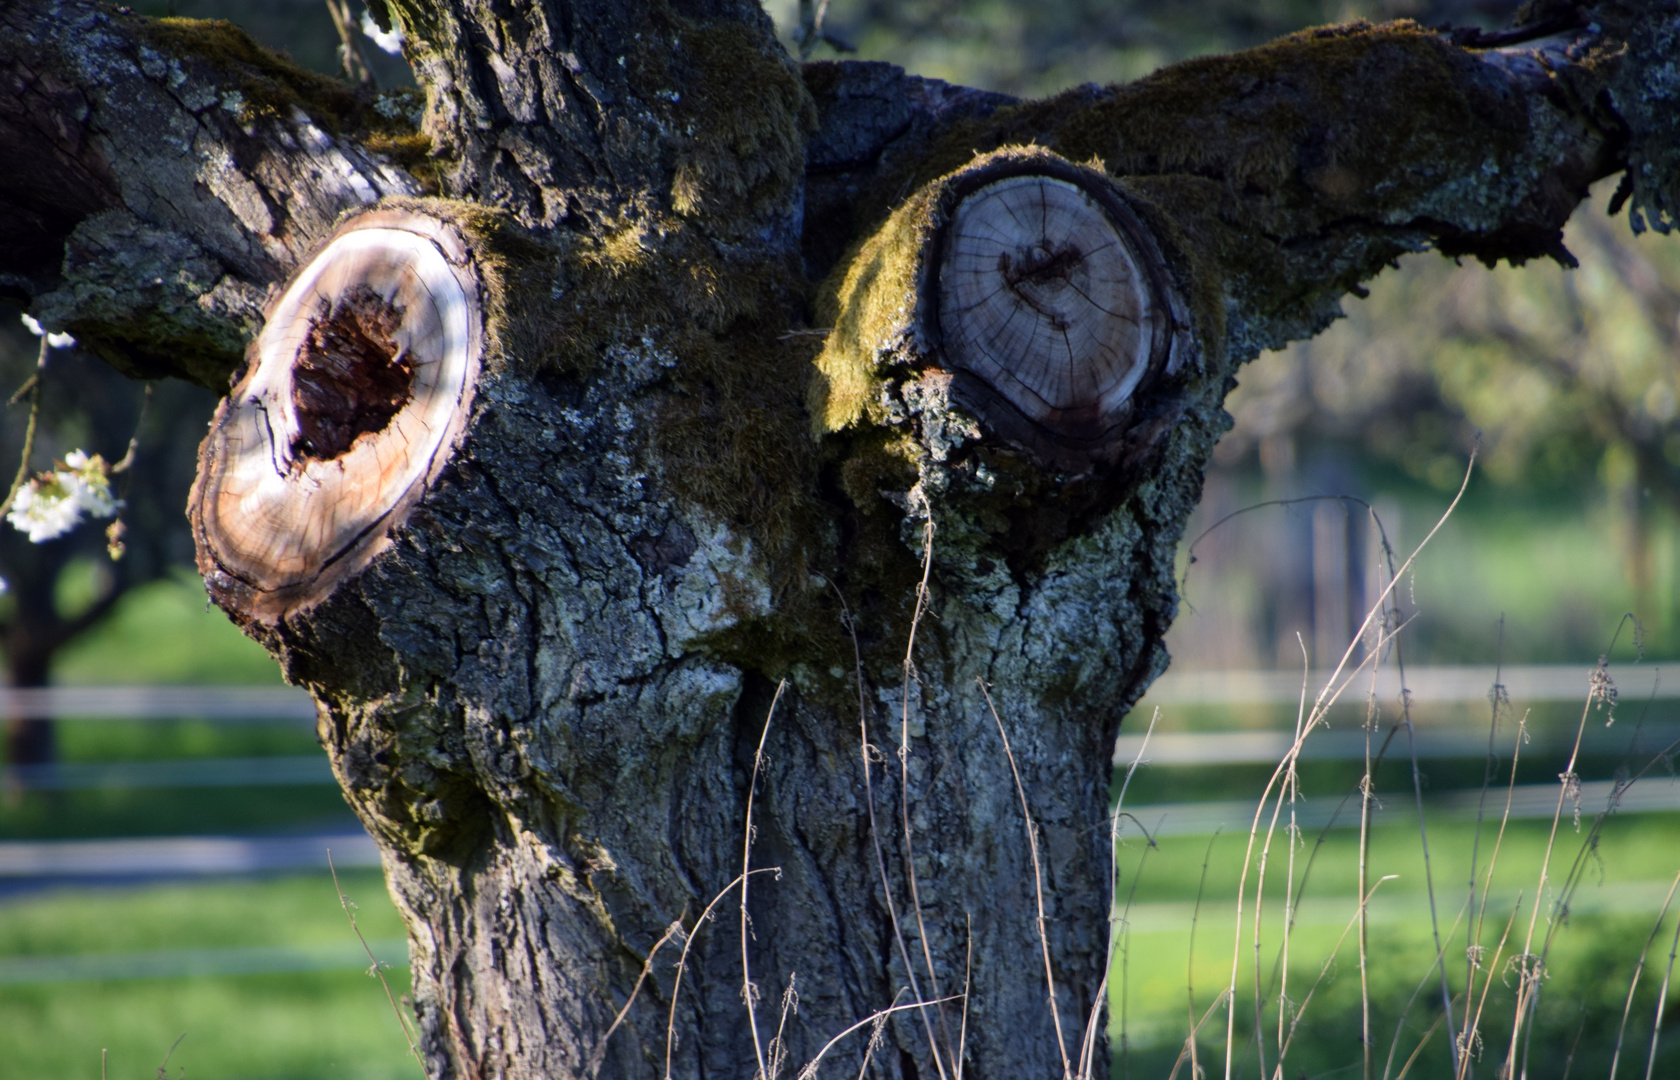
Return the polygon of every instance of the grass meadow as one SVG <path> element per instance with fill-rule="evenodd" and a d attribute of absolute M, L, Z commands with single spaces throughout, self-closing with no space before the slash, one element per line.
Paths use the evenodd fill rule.
<path fill-rule="evenodd" d="M 1520 1011 L 1514 1076 L 1603 1078 L 1616 1077 L 1680 1076 L 1672 954 L 1680 902 L 1662 909 L 1680 867 L 1680 802 L 1648 799 L 1599 818 L 1608 783 L 1638 775 L 1631 792 L 1675 792 L 1668 735 L 1680 722 L 1680 701 L 1646 701 L 1626 686 L 1612 728 L 1603 703 L 1585 708 L 1591 662 L 1582 663 L 1582 703 L 1503 703 L 1492 732 L 1496 758 L 1435 758 L 1411 764 L 1402 737 L 1370 775 L 1370 827 L 1359 828 L 1363 761 L 1301 758 L 1292 771 L 1269 764 L 1149 764 L 1147 749 L 1126 785 L 1117 857 L 1115 954 L 1108 991 L 1114 1078 L 1502 1077 Z M 0 1077 L 98 1077 L 120 1077 L 189 1076 L 309 1080 L 420 1076 L 381 987 L 372 978 L 326 874 L 0 892 Z M 29 792 L 0 806 L 0 840 L 297 831 L 347 824 L 350 815 L 333 787 Z M 195 582 L 184 579 L 137 592 L 112 622 L 65 657 L 65 682 L 275 681 L 271 662 L 206 606 Z M 105 762 L 315 753 L 307 724 L 221 726 L 187 718 L 165 722 L 64 721 L 59 734 L 65 760 Z M 341 874 L 367 940 L 398 963 L 388 972 L 397 993 L 405 988 L 400 922 L 375 871 Z M 1157 733 L 1295 729 L 1295 708 L 1166 706 L 1155 716 Z M 1489 731 L 1489 705 L 1415 706 L 1418 731 Z M 1320 716 L 1334 732 L 1361 731 L 1367 707 L 1356 677 L 1342 702 Z M 1441 986 L 1443 965 L 1454 1030 L 1470 1051 L 1455 1068 Z M 1205 811 L 1188 828 L 1172 822 L 1187 806 L 1220 807 L 1219 828 Z M 1383 702 L 1374 730 L 1379 743 L 1400 713 Z M 1126 725 L 1137 736 L 1154 712 L 1147 698 Z M 1584 782 L 1579 816 L 1559 774 Z M 1254 812 L 1269 784 L 1272 800 L 1250 843 Z M 1281 777 L 1303 800 L 1276 802 Z M 1324 808 L 1346 798 L 1338 820 L 1326 828 Z M 1290 841 L 1290 807 L 1308 821 Z M 1417 822 L 1419 794 L 1426 809 L 1427 848 Z M 1505 815 L 1507 789 L 1528 809 Z M 1462 1035 L 1467 1010 L 1480 1018 L 1472 1037 Z M 1589 735 L 1570 766 L 1576 731 Z"/>
<path fill-rule="evenodd" d="M 0 1076 L 49 1080 L 100 1077 L 103 1052 L 109 1078 L 151 1078 L 168 1053 L 169 1075 L 236 1080 L 243 1078 L 391 1078 L 420 1076 L 378 982 L 352 964 L 357 946 L 328 875 L 310 874 L 263 880 L 49 891 L 0 899 L 0 1038 Z M 258 974 L 208 974 L 5 983 L 17 959 L 78 955 L 120 959 L 160 957 L 186 967 L 196 954 L 244 949 L 273 966 L 275 950 L 290 950 L 305 961 L 323 955 L 352 957 L 337 969 Z M 384 956 L 404 933 L 377 871 L 341 872 L 344 893 L 356 903 L 359 925 Z M 407 984 L 406 969 L 394 966 L 387 974 L 397 988 Z"/>
<path fill-rule="evenodd" d="M 1231 982 L 1237 895 L 1248 822 L 1218 834 L 1162 836 L 1152 850 L 1138 837 L 1121 854 L 1122 907 L 1138 879 L 1111 982 L 1109 1031 L 1115 1048 L 1114 1077 L 1190 1076 L 1185 1036 Z M 1668 937 L 1644 949 L 1680 860 L 1675 814 L 1634 814 L 1610 820 L 1597 839 L 1588 872 L 1570 901 L 1567 923 L 1551 946 L 1527 1076 L 1605 1077 L 1635 963 L 1648 950 L 1651 959 L 1630 1020 L 1621 1076 L 1644 1076 L 1657 984 L 1667 959 Z M 1362 1076 L 1360 969 L 1358 944 L 1359 830 L 1339 827 L 1323 837 L 1308 829 L 1296 854 L 1296 882 L 1311 859 L 1305 890 L 1296 896 L 1287 988 L 1279 985 L 1285 899 L 1280 881 L 1264 897 L 1260 975 L 1265 988 L 1266 1070 L 1254 1050 L 1253 889 L 1250 876 L 1242 941 L 1233 1075 L 1270 1076 L 1277 1065 L 1277 995 L 1288 994 L 1291 1021 L 1300 1018 L 1285 1064 L 1284 1077 Z M 1391 874 L 1368 903 L 1367 947 L 1375 1076 L 1454 1077 L 1444 1026 L 1428 890 L 1415 814 L 1399 792 L 1390 792 L 1380 818 L 1412 818 L 1374 827 L 1369 845 L 1370 882 Z M 1508 823 L 1478 940 L 1490 955 L 1476 975 L 1478 995 L 1486 992 L 1479 1054 L 1465 1075 L 1497 1076 L 1507 1047 L 1518 979 L 1507 963 L 1520 948 L 1552 822 L 1532 819 Z M 1475 821 L 1430 821 L 1429 847 L 1455 1011 L 1466 982 L 1466 900 Z M 1536 942 L 1543 940 L 1563 876 L 1574 863 L 1592 822 L 1589 813 L 1577 835 L 1567 814 L 1555 854 L 1560 878 L 1543 898 Z M 1198 1032 L 1198 1064 L 1211 1076 L 1224 1074 L 1225 1010 L 1215 1007 Z M 1654 1076 L 1680 1076 L 1680 1040 L 1671 1034 Z M 1518 915 L 1489 987 L 1491 958 L 1514 911 Z M 1485 824 L 1481 850 L 1483 876 L 1498 818 Z M 1274 840 L 1274 868 L 1288 857 Z"/>

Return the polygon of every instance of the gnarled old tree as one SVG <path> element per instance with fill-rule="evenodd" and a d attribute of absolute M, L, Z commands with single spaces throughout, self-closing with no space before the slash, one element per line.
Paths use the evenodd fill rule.
<path fill-rule="evenodd" d="M 1240 364 L 1332 320 L 1340 297 L 1405 252 L 1568 261 L 1559 230 L 1592 181 L 1620 171 L 1634 220 L 1667 226 L 1680 198 L 1680 16 L 1673 3 L 1536 6 L 1523 27 L 1496 34 L 1363 24 L 1307 32 L 1243 54 L 1189 61 L 1137 82 L 1024 103 L 861 63 L 792 63 L 753 0 L 388 0 L 425 94 L 375 96 L 300 72 L 224 25 L 145 19 L 86 0 L 0 5 L 0 281 L 38 316 L 135 374 L 233 385 L 204 444 L 191 513 L 211 594 L 320 702 L 320 732 L 348 798 L 377 840 L 409 930 L 423 1054 L 436 1077 L 752 1076 L 761 1054 L 802 1065 L 845 1027 L 898 1003 L 871 1053 L 868 1027 L 830 1051 L 824 1067 L 910 1078 L 1050 1076 L 1081 1060 L 1107 942 L 1109 749 L 1122 715 L 1167 662 L 1160 640 L 1174 612 L 1173 555 Z M 982 687 L 990 687 L 1039 828 L 1047 910 L 1040 921 L 1021 806 Z M 739 883 L 749 805 L 755 831 L 748 888 Z M 796 979 L 799 1009 L 782 1024 L 776 994 Z M 743 966 L 763 995 L 755 1022 L 743 995 Z"/>

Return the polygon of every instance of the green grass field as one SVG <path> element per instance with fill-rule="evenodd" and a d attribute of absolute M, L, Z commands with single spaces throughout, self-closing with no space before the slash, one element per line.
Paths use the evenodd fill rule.
<path fill-rule="evenodd" d="M 123 597 L 109 617 L 64 648 L 54 661 L 53 681 L 64 684 L 198 684 L 275 685 L 281 682 L 279 667 L 263 648 L 242 634 L 222 612 L 210 606 L 201 581 L 183 568 L 174 576 L 137 588 Z M 74 576 L 67 574 L 66 590 L 75 588 Z"/>
<path fill-rule="evenodd" d="M 7 959 L 232 949 L 245 946 L 335 947 L 332 952 L 352 954 L 358 946 L 327 874 L 312 874 L 265 880 L 42 892 L 0 899 L 0 1075 L 22 1079 L 99 1078 L 101 1050 L 109 1050 L 109 1078 L 151 1078 L 178 1035 L 186 1034 L 170 1058 L 170 1076 L 234 1078 L 354 1078 L 362 1080 L 421 1076 L 378 981 L 354 967 L 285 973 L 5 983 Z M 403 929 L 378 873 L 359 871 L 339 875 L 366 938 L 383 944 L 402 937 Z M 408 987 L 407 970 L 394 967 L 386 974 L 399 995 Z"/>
<path fill-rule="evenodd" d="M 0 897 L 0 1077 L 95 1077 L 105 1048 L 111 1077 L 151 1077 L 178 1035 L 170 1076 L 330 1078 L 419 1076 L 382 990 L 344 950 L 355 944 L 328 877 L 313 874 L 269 879 L 26 893 Z M 1171 1073 L 1195 1014 L 1205 1014 L 1231 978 L 1238 883 L 1247 819 L 1215 838 L 1204 884 L 1210 836 L 1168 835 L 1147 849 L 1134 829 L 1120 859 L 1120 896 L 1132 896 L 1125 947 L 1112 973 L 1110 1022 L 1116 1076 L 1164 1078 Z M 1605 1077 L 1630 979 L 1680 861 L 1680 814 L 1629 814 L 1612 817 L 1587 850 L 1583 877 L 1552 949 L 1528 1058 L 1530 1078 Z M 1412 815 L 1409 763 L 1393 759 L 1375 777 L 1385 810 L 1372 837 L 1370 880 L 1392 874 L 1371 903 L 1368 941 L 1374 1075 L 1397 1078 L 1421 1043 L 1407 1077 L 1450 1077 L 1421 845 Z M 1287 997 L 1301 1017 L 1286 1063 L 1286 1078 L 1360 1075 L 1358 938 L 1342 935 L 1356 907 L 1358 832 L 1343 827 L 1320 839 L 1309 830 L 1295 853 L 1295 880 L 1308 879 L 1291 941 Z M 0 839 L 258 832 L 344 825 L 350 817 L 336 788 L 302 787 L 31 793 L 0 808 Z M 111 621 L 66 652 L 57 677 L 67 683 L 177 682 L 276 683 L 274 661 L 206 605 L 197 581 L 183 577 L 134 592 Z M 300 724 L 218 725 L 190 718 L 160 722 L 65 721 L 58 732 L 66 761 L 130 761 L 319 753 L 312 731 Z M 1520 913 L 1492 979 L 1476 974 L 1477 993 L 1488 987 L 1475 1076 L 1495 1077 L 1509 1039 L 1515 977 L 1507 962 L 1526 932 L 1551 822 L 1529 819 L 1509 824 L 1479 940 L 1490 957 L 1513 910 Z M 278 949 L 350 960 L 270 973 L 206 973 L 5 982 L 20 959 L 195 955 L 201 960 Z M 1464 907 L 1474 821 L 1432 814 L 1429 843 L 1450 991 L 1461 992 L 1466 979 Z M 1149 824 L 1149 805 L 1257 795 L 1270 766 L 1140 770 L 1128 794 L 1128 808 Z M 1281 834 L 1272 843 L 1260 949 L 1266 1075 L 1276 1066 L 1277 985 L 1288 847 Z M 1619 1075 L 1641 1076 L 1676 912 L 1671 911 L 1649 952 Z M 1555 783 L 1564 762 L 1544 738 L 1574 732 L 1579 706 L 1545 703 L 1527 716 L 1537 740 L 1519 768 L 1519 784 Z M 1237 982 L 1235 1074 L 1258 1078 L 1252 921 L 1245 922 Z M 1293 709 L 1180 709 L 1163 718 L 1162 730 L 1205 731 L 1285 727 Z M 368 939 L 389 945 L 403 933 L 377 873 L 344 875 Z M 1581 852 L 1584 836 L 1565 815 L 1542 900 L 1536 939 L 1544 938 L 1563 877 Z M 1301 765 L 1304 791 L 1321 796 L 1349 791 L 1360 774 L 1357 762 L 1320 761 Z M 1425 793 L 1478 786 L 1483 762 L 1468 759 L 1425 761 Z M 1197 1038 L 1197 1063 L 1209 1076 L 1224 1072 L 1225 1012 L 1214 1008 Z M 1487 708 L 1473 705 L 1418 709 L 1419 724 L 1484 729 Z M 1680 717 L 1677 703 L 1624 700 L 1617 733 L 1642 720 L 1666 723 Z M 1680 1033 L 1669 1019 L 1654 1076 L 1680 1076 Z M 1579 763 L 1588 780 L 1615 776 L 1622 753 L 1603 750 Z M 1332 714 L 1338 731 L 1358 727 L 1362 704 Z M 1497 798 L 1479 856 L 1484 870 L 1497 822 Z M 396 993 L 407 989 L 407 971 L 389 972 Z M 1674 783 L 1660 767 L 1643 784 Z M 1252 916 L 1255 880 L 1250 878 L 1244 912 Z"/>
<path fill-rule="evenodd" d="M 1138 880 L 1123 966 L 1115 969 L 1109 1031 L 1133 1075 L 1166 1077 L 1190 1028 L 1190 974 L 1198 1018 L 1232 979 L 1237 886 L 1248 838 L 1245 829 L 1217 836 L 1170 836 L 1149 851 L 1136 837 L 1121 859 L 1121 900 Z M 1632 973 L 1680 861 L 1675 814 L 1613 816 L 1590 848 L 1589 866 L 1549 955 L 1529 1076 L 1560 1076 L 1579 1028 L 1575 1076 L 1604 1076 Z M 1338 829 L 1323 840 L 1309 831 L 1295 854 L 1295 881 L 1313 861 L 1290 944 L 1288 997 L 1298 1005 L 1323 972 L 1324 980 L 1302 1014 L 1286 1076 L 1312 1076 L 1360 1064 L 1357 932 L 1343 936 L 1358 907 L 1358 830 Z M 1421 845 L 1415 822 L 1374 829 L 1370 852 L 1370 882 L 1391 874 L 1370 903 L 1369 945 L 1377 1076 L 1393 1044 L 1398 1046 L 1393 1077 L 1442 1011 Z M 1530 819 L 1507 826 L 1479 939 L 1491 957 L 1514 910 L 1518 914 L 1485 1005 L 1480 1075 L 1490 1075 L 1508 1043 L 1515 981 L 1502 965 L 1521 948 L 1552 823 Z M 1474 821 L 1431 822 L 1429 845 L 1450 987 L 1455 995 L 1465 986 L 1467 929 L 1464 919 Z M 1260 948 L 1268 1063 L 1275 1063 L 1278 956 L 1282 938 L 1286 845 L 1281 832 L 1272 844 Z M 1629 1074 L 1642 1076 L 1656 994 L 1676 914 L 1671 910 L 1651 957 L 1630 1027 Z M 1254 877 L 1248 883 L 1238 989 L 1239 1058 L 1252 1077 L 1257 1063 L 1246 1040 L 1254 1025 Z M 1590 833 L 1590 813 L 1578 835 L 1566 813 L 1555 847 L 1550 885 L 1543 892 L 1533 951 L 1540 951 L 1562 883 Z M 1444 1034 L 1436 1029 L 1409 1076 L 1451 1076 Z M 1217 1009 L 1198 1039 L 1199 1055 L 1223 1066 L 1225 1015 Z M 1673 1032 L 1655 1075 L 1680 1075 L 1680 1036 Z M 1498 817 L 1485 825 L 1480 856 L 1484 878 Z M 1407 998 L 1424 986 L 1397 1037 Z M 1204 889 L 1202 863 L 1212 851 Z"/>
<path fill-rule="evenodd" d="M 171 1063 L 191 1077 L 377 1078 L 418 1075 L 377 982 L 349 969 L 282 974 L 136 978 L 0 986 L 0 1076 L 96 1077 L 99 1049 L 110 1048 L 111 1077 L 149 1077 L 176 1036 L 187 1032 Z M 1117 1050 L 1116 1075 L 1166 1077 L 1188 1029 L 1190 970 L 1198 1016 L 1230 979 L 1237 876 L 1246 835 L 1218 836 L 1199 907 L 1196 901 L 1208 836 L 1171 836 L 1149 851 L 1136 839 L 1121 855 L 1122 897 L 1139 874 L 1124 957 L 1112 975 L 1110 1030 Z M 266 880 L 37 893 L 0 901 L 0 966 L 6 958 L 355 943 L 327 876 L 313 874 Z M 1603 1076 L 1630 976 L 1678 861 L 1675 815 L 1633 815 L 1611 819 L 1552 953 L 1530 1076 L 1558 1078 L 1579 1029 L 1575 1076 Z M 1372 986 L 1379 1076 L 1406 999 L 1430 975 L 1434 952 L 1416 828 L 1398 823 L 1374 831 L 1371 878 L 1396 873 L 1371 904 Z M 1317 851 L 1291 944 L 1290 997 L 1299 1003 L 1321 970 L 1355 909 L 1357 832 L 1339 828 Z M 1358 952 L 1350 934 L 1304 1014 L 1286 1075 L 1316 1077 L 1358 1062 Z M 1502 848 L 1483 939 L 1491 950 L 1520 895 L 1525 901 L 1516 933 L 1524 929 L 1550 822 L 1512 822 Z M 1443 933 L 1452 925 L 1464 902 L 1472 822 L 1433 823 L 1430 839 Z M 365 935 L 374 942 L 401 939 L 402 929 L 377 873 L 343 874 Z M 1625 1075 L 1642 1075 L 1655 992 L 1675 915 L 1671 911 L 1636 1003 Z M 1496 978 L 1486 1007 L 1484 1058 L 1476 1073 L 1490 1077 L 1510 1025 L 1511 979 Z M 1270 980 L 1281 932 L 1283 850 L 1275 848 L 1262 938 L 1263 978 Z M 1440 1013 L 1438 983 L 1430 978 L 1401 1033 L 1392 1077 Z M 1254 1026 L 1250 929 L 1239 979 L 1239 1040 Z M 1437 1029 L 1409 1076 L 1447 1076 L 1444 1037 Z M 1198 1042 L 1201 1059 L 1222 1065 L 1225 1014 L 1216 1010 Z M 1560 880 L 1583 840 L 1565 820 L 1554 857 Z M 1463 985 L 1464 926 L 1451 932 L 1449 977 L 1455 991 Z M 1680 1032 L 1671 1031 L 1656 1075 L 1677 1075 Z M 1297 880 L 1318 839 L 1309 834 L 1296 854 Z M 406 970 L 388 973 L 398 994 L 407 987 Z M 1243 1044 L 1244 1075 L 1255 1076 L 1253 1055 Z M 1196 915 L 1194 965 L 1189 930 Z"/>

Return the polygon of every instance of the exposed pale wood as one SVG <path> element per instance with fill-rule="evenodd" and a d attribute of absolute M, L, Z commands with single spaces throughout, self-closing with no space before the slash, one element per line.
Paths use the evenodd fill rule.
<path fill-rule="evenodd" d="M 1019 174 L 982 186 L 959 204 L 947 229 L 939 272 L 939 317 L 946 362 L 982 381 L 1027 421 L 1059 437 L 1086 442 L 1102 439 L 1126 417 L 1128 402 L 1151 366 L 1166 315 L 1132 242 L 1093 195 L 1066 178 Z M 991 395 L 981 394 L 972 403 L 983 419 L 1009 435 L 1016 426 Z"/>
<path fill-rule="evenodd" d="M 596 339 L 591 362 L 553 366 L 532 354 L 481 386 L 462 482 L 435 483 L 374 570 L 273 630 L 250 626 L 321 705 L 319 730 L 348 799 L 379 843 L 393 894 L 410 926 L 420 1049 L 432 1077 L 593 1080 L 662 1076 L 671 1016 L 676 1077 L 754 1075 L 737 934 L 693 919 L 739 872 L 745 793 L 778 679 L 791 681 L 769 732 L 754 808 L 754 868 L 781 866 L 751 888 L 750 967 L 767 1001 L 796 971 L 801 1002 L 778 1045 L 796 1068 L 843 1028 L 901 998 L 965 991 L 965 1076 L 1043 1076 L 1059 1056 L 1042 980 L 1021 969 L 1047 934 L 1063 1022 L 1090 1017 L 1109 927 L 1108 766 L 1118 717 L 1167 660 L 1160 639 L 1174 612 L 1173 557 L 1241 362 L 1322 327 L 1349 286 L 1432 240 L 1484 257 L 1544 254 L 1587 181 L 1634 162 L 1636 191 L 1674 176 L 1669 15 L 1652 12 L 1636 36 L 1617 7 L 1555 51 L 1499 59 L 1411 25 L 1306 34 L 1248 56 L 1205 58 L 1133 83 L 1020 104 L 851 64 L 807 69 L 821 127 L 813 138 L 756 2 L 537 1 L 520 5 L 392 0 L 429 102 L 427 172 L 445 196 L 504 212 L 540 243 L 508 257 L 515 285 L 501 339 L 528 341 L 567 311 Z M 0 259 L 38 297 L 61 265 L 89 330 L 129 334 L 135 311 L 186 343 L 249 311 L 349 205 L 390 193 L 352 148 L 323 157 L 328 127 L 234 107 L 250 76 L 210 61 L 147 55 L 137 19 L 85 0 L 0 4 L 0 96 L 54 124 L 0 126 L 25 168 L 0 193 L 21 257 Z M 966 368 L 939 373 L 938 243 L 962 198 L 1006 177 L 986 160 L 1007 147 L 1014 171 L 1063 178 L 1097 200 L 1172 302 L 1171 356 L 1153 354 L 1113 431 L 1085 441 L 1043 426 Z M 857 425 L 828 433 L 818 461 L 796 440 L 711 439 L 706 419 L 746 407 L 786 420 L 792 397 L 739 391 L 784 378 L 813 340 L 795 307 L 915 191 L 939 196 L 897 239 L 931 249 L 873 248 L 895 290 L 857 320 L 886 334 L 852 369 L 868 406 Z M 950 1078 L 953 1055 L 931 1056 L 942 1026 L 906 1011 L 824 1063 L 845 1076 Z M 686 485 L 697 461 L 722 453 L 753 464 L 731 483 L 801 493 L 783 546 L 710 484 Z M 1014 788 L 978 684 L 991 685 L 1045 844 L 1048 917 L 1039 922 Z M 44 149 L 48 127 L 105 147 L 126 207 Z M 235 579 L 211 556 L 211 585 L 236 617 L 293 602 Z M 680 916 L 693 944 L 681 994 L 655 945 Z M 901 682 L 908 611 L 923 613 L 908 687 Z M 184 349 L 152 348 L 147 370 L 183 370 Z M 385 336 L 374 310 L 358 333 L 375 353 Z M 987 438 L 947 409 L 973 399 Z M 930 517 L 939 527 L 925 571 L 920 544 Z M 898 950 L 890 902 L 914 935 Z"/>
<path fill-rule="evenodd" d="M 479 364 L 481 331 L 477 284 L 465 246 L 450 228 L 418 215 L 376 211 L 347 225 L 307 264 L 271 308 L 266 327 L 251 348 L 249 372 L 221 407 L 201 451 L 200 480 L 192 501 L 200 543 L 200 566 L 220 602 L 269 622 L 320 599 L 339 581 L 365 566 L 441 466 L 463 426 Z"/>

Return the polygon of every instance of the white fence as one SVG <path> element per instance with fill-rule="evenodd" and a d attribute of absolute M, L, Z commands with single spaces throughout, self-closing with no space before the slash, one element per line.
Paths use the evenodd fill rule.
<path fill-rule="evenodd" d="M 1328 672 L 1272 671 L 1169 671 L 1153 684 L 1144 699 L 1145 705 L 1294 705 L 1301 700 L 1304 686 L 1308 705 L 1325 684 Z M 1586 701 L 1594 668 L 1586 665 L 1512 665 L 1501 668 L 1498 679 L 1514 702 Z M 1415 704 L 1460 703 L 1486 701 L 1496 677 L 1493 665 L 1408 667 L 1405 684 Z M 1610 665 L 1608 672 L 1624 702 L 1680 699 L 1680 673 L 1665 682 L 1660 665 Z M 1379 703 L 1399 701 L 1401 686 L 1397 669 L 1390 664 L 1377 671 L 1375 691 Z M 1362 703 L 1373 687 L 1369 673 L 1355 675 L 1340 700 Z"/>
<path fill-rule="evenodd" d="M 172 837 L 102 840 L 0 842 L 0 883 L 42 879 L 109 880 L 323 868 L 330 847 L 339 866 L 378 865 L 373 841 L 359 831 L 320 835 L 257 837 Z M 1302 675 L 1288 672 L 1185 672 L 1170 672 L 1154 684 L 1116 745 L 1115 759 L 1121 765 L 1139 758 L 1156 768 L 1276 763 L 1291 745 L 1290 733 L 1273 730 L 1156 733 L 1144 748 L 1140 719 L 1154 706 L 1294 705 L 1302 694 Z M 165 721 L 187 719 L 229 724 L 314 725 L 315 707 L 306 692 L 285 687 L 119 687 L 0 688 L 0 714 L 82 721 Z M 334 782 L 324 754 L 118 762 L 71 762 L 7 769 L 0 781 L 16 790 L 52 791 L 326 785 Z M 1572 665 L 1506 667 L 1499 678 L 1515 704 L 1586 700 L 1591 668 Z M 1494 677 L 1492 667 L 1421 667 L 1408 670 L 1406 682 L 1416 704 L 1485 702 Z M 1171 833 L 1198 833 L 1247 823 L 1254 806 L 1237 802 L 1199 802 L 1133 808 L 1140 818 Z M 1589 729 L 1586 752 L 1651 755 L 1680 741 L 1680 723 L 1666 719 L 1638 727 L 1628 718 L 1607 729 L 1598 723 Z M 1488 753 L 1487 731 L 1421 725 L 1414 738 L 1419 758 L 1476 758 Z M 1665 686 L 1657 667 L 1611 667 L 1624 706 L 1680 698 L 1680 678 Z M 1312 734 L 1303 747 L 1303 760 L 1358 760 L 1366 754 L 1365 734 L 1354 726 Z M 1665 775 L 1647 778 L 1620 802 L 1623 812 L 1680 811 L 1680 786 Z M 1514 816 L 1549 815 L 1556 806 L 1557 785 L 1519 786 Z M 1480 792 L 1442 791 L 1428 796 L 1431 813 L 1470 814 Z M 1297 805 L 1304 824 L 1327 824 L 1339 800 L 1314 798 Z M 1401 689 L 1393 669 L 1384 669 L 1376 680 L 1378 700 L 1395 701 Z M 1557 733 L 1540 733 L 1524 750 L 1525 755 L 1567 749 Z M 1583 804 L 1602 803 L 1611 792 L 1588 783 L 1583 790 Z M 1389 752 L 1391 759 L 1408 759 L 1412 751 L 1402 735 Z M 1371 684 L 1366 676 L 1349 689 L 1353 701 L 1362 702 Z M 1500 733 L 1495 751 L 1509 755 L 1511 731 Z"/>

